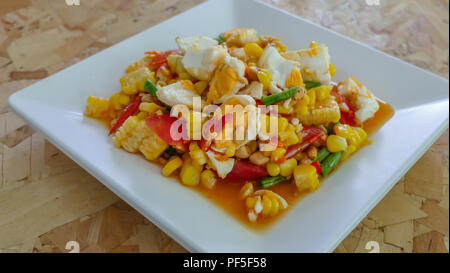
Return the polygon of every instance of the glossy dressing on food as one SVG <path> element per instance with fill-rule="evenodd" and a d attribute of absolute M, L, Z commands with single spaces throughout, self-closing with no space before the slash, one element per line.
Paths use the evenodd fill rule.
<path fill-rule="evenodd" d="M 220 179 L 212 190 L 206 188 L 200 185 L 196 187 L 189 187 L 193 190 L 196 191 L 208 199 L 245 225 L 253 229 L 261 231 L 265 230 L 275 222 L 298 201 L 310 192 L 299 192 L 295 184 L 291 181 L 282 182 L 269 189 L 284 197 L 289 205 L 288 209 L 282 211 L 276 216 L 259 219 L 255 222 L 249 222 L 247 214 L 248 212 L 246 208 L 245 200 L 239 200 L 239 193 L 244 183 L 221 180 Z M 394 114 L 394 109 L 388 104 L 378 99 L 379 109 L 374 116 L 363 124 L 363 128 L 369 135 L 373 134 L 385 124 Z M 96 119 L 109 129 L 112 120 L 104 119 Z M 253 182 L 255 189 L 259 188 L 256 182 Z M 174 178 L 179 181 L 178 175 L 173 175 Z M 155 162 L 162 168 L 163 166 Z"/>
<path fill-rule="evenodd" d="M 283 215 L 309 192 L 299 192 L 295 184 L 291 181 L 282 182 L 270 188 L 273 191 L 284 197 L 289 205 L 288 209 L 283 211 L 276 216 L 264 218 L 252 223 L 248 219 L 246 205 L 244 200 L 239 200 L 239 193 L 244 183 L 240 182 L 234 182 L 221 180 L 216 183 L 214 189 L 210 190 L 200 185 L 192 188 L 220 207 L 226 212 L 245 225 L 253 229 L 260 231 L 266 230 Z M 363 127 L 369 135 L 373 134 L 385 124 L 394 114 L 394 109 L 388 104 L 380 100 L 378 100 L 380 107 L 374 117 L 364 123 Z M 255 187 L 257 183 L 253 182 Z M 322 178 L 321 183 L 324 181 Z"/>

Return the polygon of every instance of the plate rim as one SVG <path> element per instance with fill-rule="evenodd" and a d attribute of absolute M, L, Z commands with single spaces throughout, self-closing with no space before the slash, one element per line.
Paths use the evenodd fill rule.
<path fill-rule="evenodd" d="M 17 91 L 8 98 L 8 103 L 11 109 L 27 122 L 30 126 L 43 135 L 52 143 L 91 175 L 122 199 L 128 203 L 166 233 L 191 252 L 206 252 L 206 250 L 195 242 L 175 231 L 170 223 L 167 223 L 157 212 L 153 210 L 149 213 L 138 204 L 131 199 L 126 197 L 113 183 L 103 182 L 112 179 L 106 173 L 92 167 L 87 163 L 80 163 L 85 160 L 78 158 L 78 154 L 66 148 L 64 143 L 43 128 L 41 124 L 33 122 L 23 109 L 20 108 L 15 101 L 19 93 L 27 89 L 32 88 L 41 81 L 39 81 L 21 90 Z M 448 116 L 426 141 L 426 144 L 416 151 L 412 157 L 405 161 L 401 168 L 397 169 L 392 179 L 385 182 L 383 186 L 376 194 L 376 198 L 373 198 L 359 215 L 346 225 L 347 226 L 335 240 L 329 242 L 327 247 L 321 251 L 328 252 L 333 251 L 338 245 L 353 229 L 386 195 L 400 178 L 412 167 L 437 139 L 448 128 L 449 122 Z M 367 45 L 342 34 L 307 20 L 301 17 L 269 4 L 258 0 L 251 0 L 251 2 L 263 5 L 299 20 L 310 25 L 321 28 L 332 35 L 336 35 L 373 51 L 377 51 L 385 56 L 400 62 L 414 69 L 440 80 L 445 80 L 448 84 L 448 80 L 442 77 L 405 61 L 380 50 Z M 209 0 L 188 9 L 170 18 L 152 26 L 115 44 L 108 48 L 88 57 L 77 63 L 67 67 L 53 74 L 42 81 L 52 77 L 88 60 L 92 57 L 101 54 L 107 54 L 109 49 L 124 43 L 143 32 L 170 20 L 174 20 L 179 16 L 194 9 L 200 8 L 210 2 L 218 2 L 222 0 Z"/>

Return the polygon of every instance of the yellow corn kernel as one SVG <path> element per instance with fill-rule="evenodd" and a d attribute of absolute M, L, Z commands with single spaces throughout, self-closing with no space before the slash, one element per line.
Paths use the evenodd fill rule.
<path fill-rule="evenodd" d="M 225 154 L 228 157 L 233 157 L 235 154 L 236 150 L 236 146 L 234 143 L 232 144 L 226 149 Z"/>
<path fill-rule="evenodd" d="M 300 115 L 305 116 L 308 112 L 308 105 L 310 100 L 309 96 L 305 94 L 302 98 L 302 99 L 296 102 L 295 107 L 295 111 Z"/>
<path fill-rule="evenodd" d="M 126 70 L 126 73 L 128 73 L 132 72 L 138 68 L 140 67 L 140 62 L 134 62 L 134 63 L 128 66 Z"/>
<path fill-rule="evenodd" d="M 357 147 L 360 145 L 363 140 L 363 138 L 367 136 L 366 134 L 360 131 L 355 131 L 351 126 L 343 124 L 341 124 L 334 127 L 334 132 L 335 130 L 336 135 L 343 137 L 347 140 L 350 145 L 354 145 Z"/>
<path fill-rule="evenodd" d="M 175 54 L 170 54 L 167 58 L 167 63 L 171 71 L 176 72 L 176 69 L 179 58 L 179 55 Z"/>
<path fill-rule="evenodd" d="M 130 97 L 126 95 L 124 95 L 120 93 L 114 93 L 110 98 L 110 102 L 114 109 L 116 110 L 120 110 L 130 103 Z"/>
<path fill-rule="evenodd" d="M 200 96 L 206 89 L 208 85 L 208 82 L 206 81 L 198 81 L 198 82 L 194 84 L 195 89 Z"/>
<path fill-rule="evenodd" d="M 300 101 L 303 103 L 301 104 L 308 105 L 309 105 L 311 99 L 310 98 L 307 94 L 305 94 Z"/>
<path fill-rule="evenodd" d="M 346 138 L 351 136 L 351 127 L 349 125 L 343 124 L 339 124 L 335 126 L 334 125 L 333 131 L 334 129 L 335 134 L 343 137 Z"/>
<path fill-rule="evenodd" d="M 159 137 L 156 133 L 151 130 L 148 130 L 148 137 L 142 140 L 142 142 L 139 148 L 139 150 L 144 156 L 147 160 L 154 160 L 158 158 L 168 147 L 168 145 L 161 139 Z M 140 120 L 140 124 L 139 128 L 146 124 L 144 120 Z M 135 132 L 139 134 L 141 132 Z M 123 145 L 125 143 L 122 143 L 122 147 Z"/>
<path fill-rule="evenodd" d="M 206 156 L 203 150 L 199 149 L 200 150 L 191 151 L 190 154 L 191 157 L 194 162 L 199 165 L 202 166 L 205 164 L 206 164 L 207 160 Z"/>
<path fill-rule="evenodd" d="M 319 46 L 319 44 L 315 41 L 311 41 L 309 47 L 310 48 L 320 47 Z"/>
<path fill-rule="evenodd" d="M 159 70 L 158 69 L 159 73 L 160 73 L 165 76 L 170 76 L 171 73 L 169 69 L 165 66 L 161 66 Z"/>
<path fill-rule="evenodd" d="M 297 112 L 298 114 L 303 116 L 307 114 L 308 112 L 308 107 L 303 105 L 301 105 L 297 108 Z"/>
<path fill-rule="evenodd" d="M 321 106 L 310 109 L 306 115 L 298 117 L 302 124 L 307 125 L 317 125 L 326 124 L 339 121 L 341 117 L 340 112 L 339 105 L 334 100 L 328 99 L 326 106 Z"/>
<path fill-rule="evenodd" d="M 361 139 L 358 133 L 353 130 L 352 131 L 352 136 L 349 140 L 348 138 L 348 143 L 357 146 L 355 147 L 359 147 L 360 146 L 362 141 L 361 140 Z"/>
<path fill-rule="evenodd" d="M 89 96 L 87 99 L 85 111 L 85 115 L 90 117 L 97 118 L 105 118 L 109 117 L 110 113 L 110 107 L 111 105 L 109 100 L 107 99 L 103 99 L 92 96 Z"/>
<path fill-rule="evenodd" d="M 156 54 L 148 54 L 143 58 L 127 67 L 126 72 L 127 73 L 133 72 L 134 71 L 138 69 L 143 67 L 147 67 L 154 58 Z"/>
<path fill-rule="evenodd" d="M 181 73 L 186 72 L 186 71 L 182 63 L 182 58 L 184 57 L 178 54 L 170 54 L 167 58 L 168 64 L 171 71 L 178 74 L 178 75 Z"/>
<path fill-rule="evenodd" d="M 192 161 L 192 163 L 191 163 L 195 168 L 199 170 L 200 173 L 203 169 L 203 165 L 198 163 L 197 161 Z"/>
<path fill-rule="evenodd" d="M 167 85 L 169 85 L 173 84 L 177 82 L 177 79 L 170 79 L 167 83 Z"/>
<path fill-rule="evenodd" d="M 244 48 L 245 52 L 248 57 L 253 57 L 257 59 L 259 59 L 263 53 L 263 50 L 258 44 L 254 43 L 249 43 L 244 46 Z"/>
<path fill-rule="evenodd" d="M 314 87 L 316 95 L 316 99 L 320 101 L 323 100 L 327 99 L 330 95 L 331 90 L 331 86 L 327 85 L 323 85 L 315 88 Z"/>
<path fill-rule="evenodd" d="M 271 161 L 274 162 L 278 161 L 279 160 L 283 157 L 286 152 L 286 149 L 282 148 L 276 148 L 273 152 L 272 150 L 271 157 Z"/>
<path fill-rule="evenodd" d="M 362 142 L 364 142 L 367 138 L 367 134 L 363 128 L 358 127 L 354 127 L 353 130 L 359 135 L 361 143 Z"/>
<path fill-rule="evenodd" d="M 215 141 L 215 147 L 218 149 L 228 148 L 230 145 L 231 144 L 230 141 L 225 140 L 221 140 L 217 139 Z"/>
<path fill-rule="evenodd" d="M 288 132 L 295 132 L 296 128 L 296 126 L 290 123 L 289 123 L 286 130 Z"/>
<path fill-rule="evenodd" d="M 183 162 L 186 163 L 191 163 L 192 161 L 190 157 L 189 153 L 183 153 L 181 159 L 182 157 Z"/>
<path fill-rule="evenodd" d="M 347 148 L 347 143 L 346 139 L 340 136 L 334 135 L 329 135 L 327 139 L 327 147 L 330 152 L 335 153 L 333 152 L 345 151 Z"/>
<path fill-rule="evenodd" d="M 205 165 L 207 161 L 206 153 L 205 155 L 204 151 L 199 148 L 197 143 L 196 142 L 192 142 L 189 147 L 189 154 L 192 160 L 197 164 L 201 166 Z"/>
<path fill-rule="evenodd" d="M 348 145 L 347 149 L 346 149 L 342 155 L 342 159 L 341 159 L 342 161 L 346 160 L 355 152 L 357 148 L 353 145 Z"/>
<path fill-rule="evenodd" d="M 270 217 L 271 215 L 272 217 L 278 214 L 280 205 L 279 202 L 278 198 L 275 196 L 271 196 L 272 204 L 272 208 L 270 213 Z"/>
<path fill-rule="evenodd" d="M 143 120 L 147 118 L 148 117 L 148 113 L 146 112 L 139 112 L 136 116 L 139 120 Z"/>
<path fill-rule="evenodd" d="M 183 184 L 190 186 L 195 186 L 199 184 L 200 180 L 200 170 L 191 164 L 187 162 L 185 162 L 181 170 L 180 175 L 181 180 Z"/>
<path fill-rule="evenodd" d="M 244 186 L 241 189 L 239 195 L 239 199 L 243 200 L 244 199 L 252 195 L 253 195 L 254 189 L 253 184 L 250 182 L 246 182 Z"/>
<path fill-rule="evenodd" d="M 314 107 L 316 104 L 316 91 L 314 88 L 307 91 L 307 92 L 309 99 L 309 106 Z"/>
<path fill-rule="evenodd" d="M 294 169 L 294 173 L 295 183 L 299 191 L 308 190 L 309 190 L 313 191 L 317 189 L 319 185 L 319 181 L 317 172 L 315 167 L 311 165 L 301 164 Z"/>
<path fill-rule="evenodd" d="M 150 103 L 146 102 L 142 102 L 139 107 L 139 110 L 151 114 L 155 113 L 158 110 L 162 109 L 161 106 L 158 105 L 152 102 Z"/>
<path fill-rule="evenodd" d="M 297 161 L 295 158 L 291 158 L 287 160 L 284 163 L 280 164 L 280 172 L 281 176 L 288 177 L 292 174 L 294 170 L 297 165 Z"/>
<path fill-rule="evenodd" d="M 266 157 L 270 157 L 272 153 L 271 151 L 263 151 L 263 155 Z"/>
<path fill-rule="evenodd" d="M 123 76 L 120 80 L 122 90 L 125 94 L 132 95 L 137 93 L 140 91 L 145 91 L 144 85 L 147 80 L 149 80 L 153 82 L 155 82 L 154 73 L 150 71 L 147 67 L 142 67 L 135 71 L 129 73 Z"/>
<path fill-rule="evenodd" d="M 246 198 L 246 205 L 248 209 L 253 209 L 255 205 L 257 200 L 256 197 L 250 197 Z"/>
<path fill-rule="evenodd" d="M 272 209 L 272 202 L 271 198 L 267 195 L 264 195 L 262 198 L 262 205 L 263 209 L 262 212 L 263 216 L 267 216 L 271 213 Z"/>
<path fill-rule="evenodd" d="M 266 169 L 270 176 L 278 176 L 280 173 L 280 166 L 277 164 L 271 162 L 266 165 Z"/>
<path fill-rule="evenodd" d="M 201 149 L 200 148 L 197 143 L 198 142 L 191 142 L 189 145 L 189 151 L 193 151 Z"/>
<path fill-rule="evenodd" d="M 201 182 L 203 186 L 209 189 L 215 188 L 214 187 L 215 185 L 217 180 L 214 172 L 210 170 L 206 170 L 201 173 Z"/>
<path fill-rule="evenodd" d="M 288 126 L 289 122 L 286 118 L 282 117 L 278 118 L 278 132 L 285 132 Z"/>
<path fill-rule="evenodd" d="M 115 134 L 113 138 L 114 143 L 116 148 L 120 148 L 122 147 L 127 151 L 133 153 L 137 152 L 142 141 L 142 137 L 135 137 L 136 132 L 137 132 L 136 128 L 139 124 L 139 120 L 134 116 L 132 116 L 127 119 Z"/>
<path fill-rule="evenodd" d="M 282 105 L 279 105 L 278 108 L 278 112 L 282 114 L 287 114 L 291 112 L 292 108 L 290 105 L 288 108 L 287 108 Z"/>
<path fill-rule="evenodd" d="M 118 102 L 122 105 L 128 105 L 130 102 L 130 97 L 126 95 L 122 94 L 119 97 L 119 98 Z"/>
<path fill-rule="evenodd" d="M 336 73 L 336 68 L 331 62 L 329 65 L 329 72 L 332 78 L 333 76 L 334 78 L 334 76 Z"/>
<path fill-rule="evenodd" d="M 294 145 L 298 143 L 299 143 L 299 139 L 298 135 L 294 132 L 290 134 L 285 141 L 283 141 L 284 146 L 288 147 L 289 146 Z"/>
<path fill-rule="evenodd" d="M 266 70 L 265 69 L 261 69 L 261 70 L 257 72 L 257 75 L 258 79 L 263 85 L 264 90 L 268 90 L 272 81 L 272 77 L 270 73 Z"/>
<path fill-rule="evenodd" d="M 296 127 L 294 125 L 290 124 L 289 123 L 287 127 L 284 132 L 279 132 L 280 139 L 283 143 L 296 131 Z"/>
<path fill-rule="evenodd" d="M 264 118 L 265 116 L 266 133 L 269 133 L 270 131 L 270 126 L 277 126 L 277 130 L 278 128 L 278 117 L 274 115 L 269 115 L 271 116 L 266 115 L 263 115 Z M 262 124 L 261 126 L 263 126 Z"/>
<path fill-rule="evenodd" d="M 179 77 L 179 79 L 184 80 L 191 80 L 192 78 L 187 72 L 183 72 L 178 75 Z"/>
<path fill-rule="evenodd" d="M 162 172 L 163 175 L 165 176 L 169 176 L 175 171 L 183 165 L 183 161 L 178 157 L 175 157 L 167 162 L 167 164 L 163 167 Z"/>

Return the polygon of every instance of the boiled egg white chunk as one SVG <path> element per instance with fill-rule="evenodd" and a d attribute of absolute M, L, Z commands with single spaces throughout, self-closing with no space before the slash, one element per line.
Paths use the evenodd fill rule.
<path fill-rule="evenodd" d="M 185 105 L 191 108 L 193 107 L 193 101 L 194 97 L 199 97 L 195 92 L 194 86 L 193 86 L 192 82 L 188 81 L 178 81 L 178 82 L 165 86 L 159 87 L 156 93 L 159 100 L 167 105 L 172 107 L 180 104 Z"/>
<path fill-rule="evenodd" d="M 284 58 L 295 61 L 299 62 L 301 71 L 302 77 L 304 81 L 312 81 L 319 82 L 324 85 L 330 84 L 331 79 L 331 75 L 329 71 L 330 59 L 328 48 L 324 45 L 318 45 L 307 49 L 303 49 L 295 51 L 289 51 L 282 54 Z"/>
<path fill-rule="evenodd" d="M 216 40 L 203 36 L 195 36 L 185 38 L 177 37 L 176 41 L 180 49 L 183 51 L 184 55 L 182 62 L 185 68 L 190 75 L 200 80 L 210 80 L 214 71 L 219 63 L 222 63 L 227 53 L 226 48 L 218 44 Z"/>
<path fill-rule="evenodd" d="M 338 86 L 338 92 L 343 95 L 350 100 L 351 103 L 353 103 L 357 110 L 355 113 L 356 121 L 361 124 L 375 115 L 379 108 L 379 104 L 376 98 L 373 93 L 368 90 L 366 86 L 362 85 L 355 79 L 352 77 L 345 81 L 341 81 Z"/>
<path fill-rule="evenodd" d="M 294 71 L 295 70 L 299 70 L 300 66 L 298 62 L 291 60 L 287 60 L 282 56 L 280 54 L 277 49 L 271 46 L 269 46 L 264 49 L 263 55 L 260 58 L 258 63 L 259 67 L 266 69 L 271 75 L 274 82 L 283 89 L 286 87 L 286 84 L 289 79 Z M 301 79 L 299 79 L 298 85 L 302 84 Z"/>

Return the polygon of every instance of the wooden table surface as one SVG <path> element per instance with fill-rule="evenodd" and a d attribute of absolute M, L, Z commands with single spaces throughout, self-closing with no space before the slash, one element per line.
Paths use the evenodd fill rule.
<path fill-rule="evenodd" d="M 64 0 L 1 0 L 0 5 L 0 252 L 66 252 L 67 241 L 78 241 L 81 252 L 184 252 L 184 249 L 77 165 L 9 110 L 6 99 L 15 92 L 124 39 L 202 2 L 202 0 L 81 0 L 81 6 L 67 6 Z M 448 79 L 449 67 L 449 0 L 424 1 L 420 0 L 379 0 L 380 6 L 367 5 L 373 0 L 301 0 L 264 0 L 269 3 L 386 52 Z M 335 252 L 368 252 L 365 247 L 368 241 L 378 241 L 382 252 L 448 252 L 449 223 L 449 137 L 448 130 L 342 243 Z"/>

